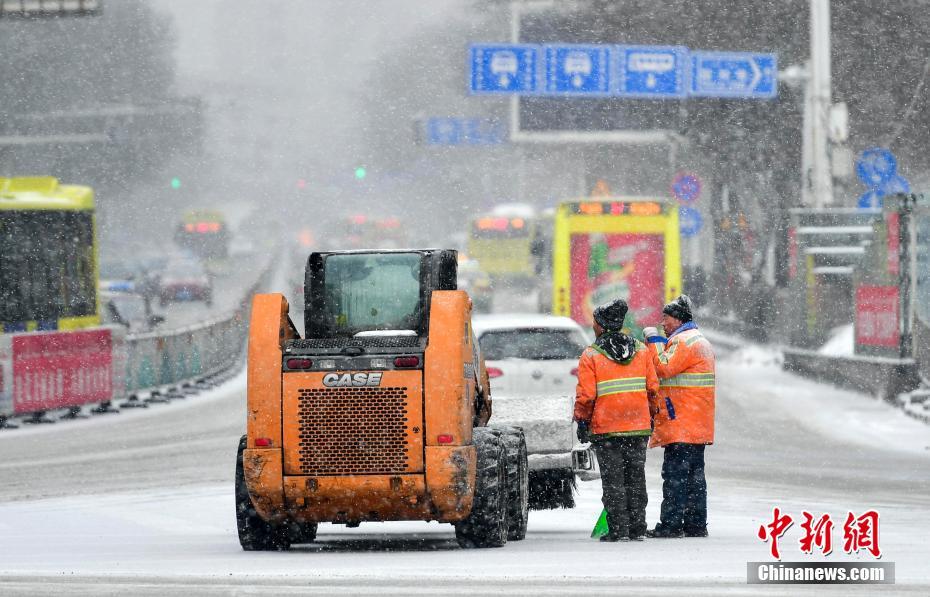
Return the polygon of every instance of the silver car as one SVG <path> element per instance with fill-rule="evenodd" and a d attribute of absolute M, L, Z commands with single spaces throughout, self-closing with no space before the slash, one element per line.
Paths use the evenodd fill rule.
<path fill-rule="evenodd" d="M 574 506 L 574 489 L 577 475 L 583 479 L 598 478 L 592 447 L 577 442 L 572 416 L 577 375 L 578 359 L 590 340 L 583 328 L 570 318 L 536 314 L 476 315 L 473 320 L 474 330 L 486 362 L 493 398 L 493 412 L 491 422 L 523 427 L 526 436 L 530 474 L 530 505 L 537 509 Z"/>

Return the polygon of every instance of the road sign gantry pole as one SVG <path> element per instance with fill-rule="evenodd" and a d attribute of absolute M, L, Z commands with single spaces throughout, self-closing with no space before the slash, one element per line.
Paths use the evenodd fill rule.
<path fill-rule="evenodd" d="M 808 120 L 810 128 L 810 155 L 805 164 L 805 174 L 809 166 L 810 176 L 805 176 L 806 195 L 814 207 L 825 207 L 834 203 L 832 174 L 830 166 L 829 149 L 829 117 L 831 105 L 831 40 L 830 5 L 829 0 L 810 0 L 810 17 L 811 55 L 805 109 L 810 111 Z"/>

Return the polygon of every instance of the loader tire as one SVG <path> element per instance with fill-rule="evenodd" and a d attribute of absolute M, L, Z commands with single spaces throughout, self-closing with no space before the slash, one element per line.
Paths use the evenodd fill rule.
<path fill-rule="evenodd" d="M 475 428 L 473 438 L 477 453 L 475 491 L 471 513 L 466 518 L 455 524 L 456 537 L 460 546 L 466 548 L 500 547 L 506 544 L 508 535 L 507 522 L 507 501 L 506 454 L 500 431 L 483 428 Z"/>
<path fill-rule="evenodd" d="M 235 484 L 236 515 L 238 535 L 241 546 L 246 551 L 280 551 L 287 550 L 290 546 L 287 527 L 271 525 L 259 516 L 252 503 L 244 478 L 243 455 L 246 444 L 246 436 L 241 436 L 236 461 Z"/>
<path fill-rule="evenodd" d="M 287 527 L 289 543 L 293 545 L 297 544 L 312 543 L 316 538 L 318 527 L 318 523 L 302 523 L 290 522 Z"/>
<path fill-rule="evenodd" d="M 502 435 L 507 456 L 508 526 L 508 541 L 522 541 L 526 536 L 528 521 L 529 502 L 528 504 L 529 490 L 527 450 L 524 433 L 521 428 L 511 427 Z"/>

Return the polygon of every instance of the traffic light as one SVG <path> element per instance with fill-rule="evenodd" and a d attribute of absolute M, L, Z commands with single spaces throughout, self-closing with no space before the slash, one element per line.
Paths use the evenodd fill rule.
<path fill-rule="evenodd" d="M 367 174 L 366 168 L 363 166 L 358 166 L 355 170 L 355 175 L 356 179 L 361 180 L 365 178 Z"/>
<path fill-rule="evenodd" d="M 181 182 L 180 178 L 176 177 L 173 177 L 170 182 L 170 185 L 172 189 L 176 190 L 180 188 L 181 186 Z"/>
<path fill-rule="evenodd" d="M 297 187 L 300 191 L 301 190 L 305 189 L 307 185 L 307 181 L 303 178 L 299 178 L 297 181 Z"/>

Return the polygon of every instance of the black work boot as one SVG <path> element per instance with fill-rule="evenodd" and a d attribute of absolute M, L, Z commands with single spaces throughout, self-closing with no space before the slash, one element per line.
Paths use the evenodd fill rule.
<path fill-rule="evenodd" d="M 684 531 L 684 537 L 698 537 L 702 538 L 704 537 L 708 537 L 708 532 L 706 527 L 700 527 L 696 528 L 686 528 Z"/>
<path fill-rule="evenodd" d="M 684 530 L 673 531 L 661 525 L 660 522 L 654 529 L 646 531 L 646 537 L 653 538 L 680 538 L 684 537 Z"/>

